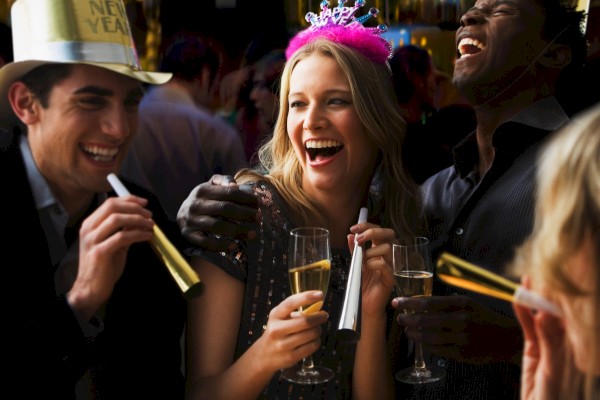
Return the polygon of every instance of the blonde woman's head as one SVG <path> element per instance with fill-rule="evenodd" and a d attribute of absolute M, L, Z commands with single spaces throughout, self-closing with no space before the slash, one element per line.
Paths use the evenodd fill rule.
<path fill-rule="evenodd" d="M 540 155 L 538 172 L 536 213 L 533 233 L 517 253 L 514 266 L 530 276 L 534 286 L 556 302 L 563 309 L 566 336 L 576 369 L 588 376 L 588 389 L 593 388 L 593 381 L 600 376 L 600 132 L 600 106 L 596 106 L 576 118 L 552 138 Z"/>

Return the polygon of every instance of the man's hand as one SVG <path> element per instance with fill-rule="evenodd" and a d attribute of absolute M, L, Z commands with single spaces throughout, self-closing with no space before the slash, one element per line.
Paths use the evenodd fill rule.
<path fill-rule="evenodd" d="M 210 180 L 195 187 L 182 204 L 178 212 L 177 221 L 184 237 L 205 250 L 218 251 L 226 251 L 234 245 L 234 238 L 246 238 L 251 239 L 256 236 L 256 232 L 251 230 L 252 222 L 256 221 L 256 216 L 258 204 L 258 200 L 256 196 L 240 187 L 231 176 L 213 175 Z"/>
<path fill-rule="evenodd" d="M 74 310 L 85 319 L 89 320 L 110 297 L 116 283 L 123 273 L 129 247 L 134 243 L 152 240 L 154 222 L 150 211 L 145 208 L 148 200 L 132 195 L 123 197 L 112 197 L 108 199 L 89 216 L 83 221 L 79 234 L 79 260 L 77 276 L 67 296 L 69 303 Z"/>
<path fill-rule="evenodd" d="M 405 328 L 405 333 L 409 339 L 422 342 L 425 350 L 429 353 L 463 362 L 476 364 L 502 360 L 520 364 L 520 359 L 523 343 L 521 330 L 516 319 L 504 316 L 475 301 L 468 296 L 458 295 L 450 296 L 414 297 L 401 297 L 394 299 L 392 303 L 395 308 L 408 311 L 398 313 L 397 322 Z"/>

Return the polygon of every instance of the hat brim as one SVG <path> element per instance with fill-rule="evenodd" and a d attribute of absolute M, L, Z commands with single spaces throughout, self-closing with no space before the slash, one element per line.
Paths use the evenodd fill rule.
<path fill-rule="evenodd" d="M 0 68 L 0 126 L 7 129 L 19 121 L 13 112 L 8 99 L 8 90 L 11 84 L 35 68 L 47 64 L 82 64 L 91 65 L 109 70 L 137 80 L 143 83 L 154 84 L 162 84 L 170 80 L 172 76 L 172 73 L 151 72 L 138 70 L 134 70 L 125 65 L 119 64 L 88 62 L 68 62 L 62 63 L 37 60 L 22 61 L 9 63 Z"/>

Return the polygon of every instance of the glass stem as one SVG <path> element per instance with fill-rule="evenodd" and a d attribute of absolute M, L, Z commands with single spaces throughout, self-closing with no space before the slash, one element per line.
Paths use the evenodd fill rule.
<path fill-rule="evenodd" d="M 307 356 L 309 357 L 304 358 L 302 362 L 302 371 L 305 372 L 311 371 L 314 369 L 314 365 L 312 356 Z"/>
<path fill-rule="evenodd" d="M 415 342 L 414 344 L 415 348 L 414 367 L 414 369 L 418 372 L 422 372 L 427 371 L 426 365 L 424 359 L 423 353 L 422 344 L 421 342 Z"/>

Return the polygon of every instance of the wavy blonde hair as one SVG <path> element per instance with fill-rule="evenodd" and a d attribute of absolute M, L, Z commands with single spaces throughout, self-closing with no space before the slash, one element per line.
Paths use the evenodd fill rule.
<path fill-rule="evenodd" d="M 513 267 L 520 272 L 530 272 L 534 286 L 544 286 L 549 293 L 560 292 L 573 298 L 585 296 L 594 306 L 594 314 L 591 321 L 584 320 L 578 321 L 578 327 L 585 330 L 588 347 L 591 357 L 587 377 L 575 370 L 574 364 L 566 368 L 562 387 L 565 391 L 566 398 L 576 398 L 578 393 L 589 399 L 600 399 L 600 386 L 591 371 L 597 371 L 600 366 L 600 349 L 598 337 L 600 333 L 600 260 L 600 105 L 580 115 L 553 137 L 540 155 L 537 176 L 537 198 L 535 219 L 533 232 L 529 239 L 518 249 Z M 591 238 L 595 252 L 593 259 L 594 265 L 590 266 L 594 289 L 590 292 L 583 292 L 571 277 L 567 267 L 567 261 L 580 250 L 584 241 Z"/>
<path fill-rule="evenodd" d="M 320 38 L 302 47 L 288 60 L 282 74 L 279 104 L 279 113 L 271 139 L 260 148 L 258 153 L 261 166 L 256 170 L 242 170 L 235 177 L 241 183 L 253 180 L 267 180 L 274 185 L 290 207 L 304 222 L 324 219 L 317 206 L 302 189 L 302 177 L 303 171 L 287 134 L 286 124 L 289 111 L 288 97 L 290 90 L 290 80 L 293 69 L 302 60 L 317 52 L 335 60 L 349 80 L 353 103 L 360 119 L 367 133 L 378 149 L 378 159 L 369 193 L 364 193 L 365 197 L 369 196 L 370 220 L 376 221 L 382 226 L 392 228 L 398 236 L 412 235 L 423 226 L 418 187 L 406 173 L 402 164 L 401 152 L 405 136 L 406 124 L 399 113 L 391 79 L 391 72 L 386 66 L 372 62 L 353 49 Z"/>

